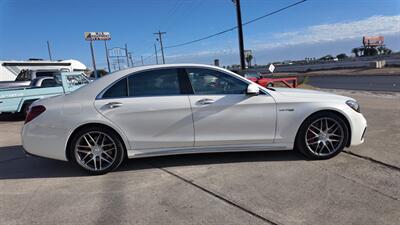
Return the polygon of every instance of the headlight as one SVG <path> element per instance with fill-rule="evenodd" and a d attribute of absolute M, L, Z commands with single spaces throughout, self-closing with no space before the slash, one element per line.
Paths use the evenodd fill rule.
<path fill-rule="evenodd" d="M 358 103 L 359 102 L 357 102 L 353 100 L 348 100 L 347 99 L 346 104 L 357 112 L 360 112 L 360 107 Z"/>

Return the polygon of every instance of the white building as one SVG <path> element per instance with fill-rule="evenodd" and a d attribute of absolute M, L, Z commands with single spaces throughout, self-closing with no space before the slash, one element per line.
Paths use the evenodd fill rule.
<path fill-rule="evenodd" d="M 70 59 L 71 60 L 49 61 L 39 60 L 17 61 L 0 61 L 0 81 L 13 81 L 20 72 L 25 69 L 34 70 L 66 70 L 71 72 L 74 71 L 83 71 L 88 68 L 82 63 L 76 60 Z"/>

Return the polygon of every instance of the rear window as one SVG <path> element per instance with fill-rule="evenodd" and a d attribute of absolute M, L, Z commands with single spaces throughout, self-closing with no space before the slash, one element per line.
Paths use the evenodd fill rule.
<path fill-rule="evenodd" d="M 45 79 L 44 81 L 43 79 L 41 86 L 44 87 L 54 87 L 61 86 L 55 81 L 57 80 L 51 79 Z"/>
<path fill-rule="evenodd" d="M 53 71 L 42 71 L 40 72 L 36 72 L 36 77 L 51 77 L 53 76 L 55 72 Z"/>
<path fill-rule="evenodd" d="M 31 79 L 31 71 L 29 70 L 22 70 L 18 75 L 15 81 L 30 81 Z"/>
<path fill-rule="evenodd" d="M 112 86 L 103 94 L 103 98 L 115 98 L 126 97 L 128 96 L 127 89 L 127 78 L 124 78 L 119 81 Z"/>
<path fill-rule="evenodd" d="M 134 97 L 147 96 L 162 96 L 179 95 L 181 94 L 179 82 L 177 69 L 159 69 L 157 70 L 148 71 L 137 74 L 131 75 L 129 78 L 129 95 Z"/>

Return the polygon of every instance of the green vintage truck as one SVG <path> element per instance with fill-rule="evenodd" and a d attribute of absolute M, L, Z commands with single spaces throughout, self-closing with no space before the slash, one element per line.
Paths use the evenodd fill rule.
<path fill-rule="evenodd" d="M 5 88 L 0 88 L 0 113 L 26 113 L 32 103 L 33 102 L 39 99 L 67 93 L 71 92 L 89 83 L 90 82 L 85 75 L 80 72 L 61 72 L 54 75 L 52 82 L 48 82 L 47 85 L 43 85 L 39 86 L 35 85 L 30 86 Z"/>

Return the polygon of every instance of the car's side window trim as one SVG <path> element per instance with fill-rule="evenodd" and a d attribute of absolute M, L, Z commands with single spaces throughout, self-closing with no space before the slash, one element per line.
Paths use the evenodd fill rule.
<path fill-rule="evenodd" d="M 195 94 L 187 72 L 188 69 L 207 69 L 222 73 L 228 75 L 226 76 L 231 76 L 247 84 L 251 84 L 245 78 L 241 79 L 230 74 L 222 71 L 210 68 L 206 68 L 193 66 L 188 66 L 183 68 L 175 67 L 167 67 L 161 69 L 176 69 L 178 72 L 178 80 L 180 88 L 181 94 L 167 95 L 161 95 L 155 96 L 157 95 L 141 96 L 129 96 L 129 86 L 128 77 L 139 73 L 151 71 L 155 70 L 159 70 L 159 68 L 147 69 L 148 70 L 139 71 L 126 75 L 115 81 L 102 90 L 96 97 L 96 100 L 105 99 L 127 98 L 148 97 L 176 96 L 197 95 L 227 95 L 225 94 Z M 120 97 L 103 97 L 104 93 L 114 85 L 122 79 L 126 79 L 126 81 L 128 96 Z M 271 96 L 264 89 L 260 89 L 260 94 Z M 242 94 L 235 94 L 238 95 L 244 95 Z M 234 94 L 229 94 L 232 95 Z"/>
<path fill-rule="evenodd" d="M 180 82 L 185 80 L 185 73 L 184 68 L 171 67 L 161 68 L 156 68 L 140 71 L 139 71 L 126 75 L 115 81 L 102 90 L 96 97 L 96 100 L 107 99 L 131 98 L 150 97 L 158 97 L 169 96 L 167 97 L 176 96 L 185 96 L 191 94 L 185 93 L 185 89 L 182 89 L 182 86 Z M 129 77 L 138 74 L 151 71 L 158 70 L 163 70 L 166 69 L 174 69 L 177 71 L 179 87 L 180 87 L 180 94 L 173 94 L 167 95 L 169 94 L 158 95 L 154 95 L 134 96 L 130 96 L 129 89 Z M 103 97 L 104 93 L 117 83 L 123 79 L 126 79 L 127 95 L 128 96 L 112 97 Z"/>
<path fill-rule="evenodd" d="M 225 72 L 210 68 L 194 67 L 185 67 L 185 74 L 187 78 L 187 82 L 189 82 L 189 84 L 192 90 L 192 93 L 189 95 L 206 95 L 210 96 L 212 95 L 216 96 L 225 95 L 246 95 L 245 93 L 241 94 L 196 94 L 192 85 L 190 81 L 189 76 L 188 69 L 205 69 L 221 73 L 225 75 L 230 76 L 248 85 L 251 83 L 247 80 L 241 79 L 230 74 Z M 260 89 L 260 94 L 262 95 L 266 95 L 270 96 L 269 94 L 264 91 L 265 90 Z"/>
<path fill-rule="evenodd" d="M 187 68 L 180 68 L 178 72 L 180 85 L 181 89 L 182 96 L 183 95 L 193 95 L 194 93 L 194 91 L 191 83 L 187 72 Z"/>

